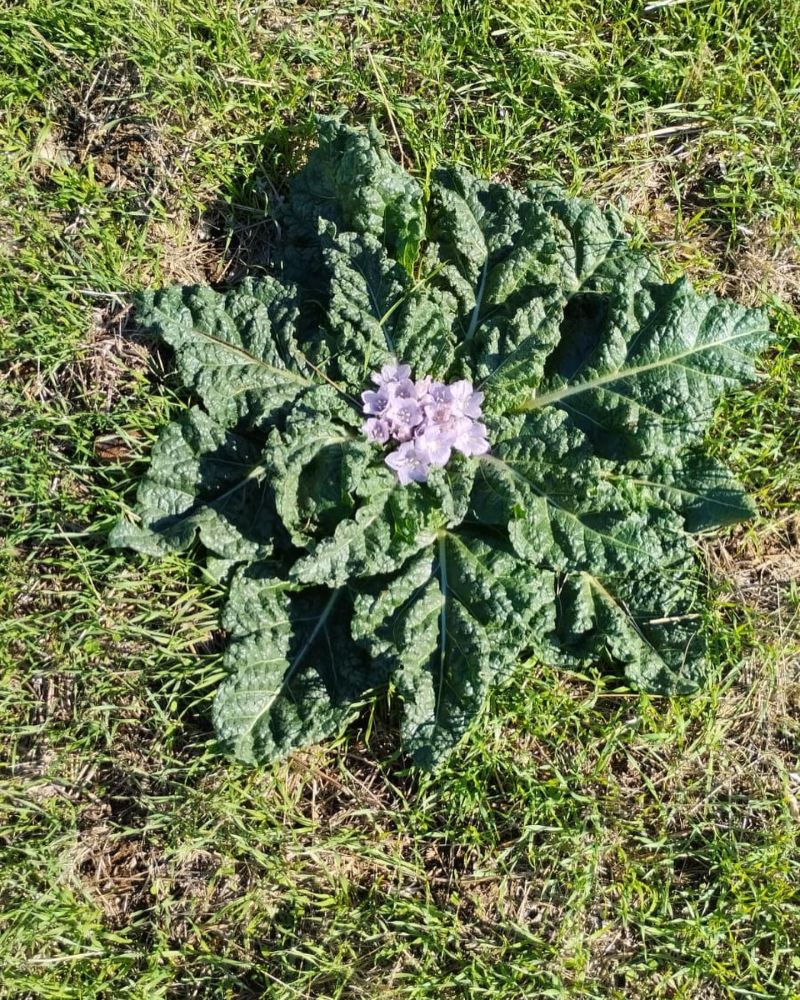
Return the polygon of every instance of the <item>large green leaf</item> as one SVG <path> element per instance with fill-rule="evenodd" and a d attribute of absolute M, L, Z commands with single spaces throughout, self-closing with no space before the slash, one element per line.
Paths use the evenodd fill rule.
<path fill-rule="evenodd" d="M 174 349 L 178 371 L 185 386 L 195 392 L 212 418 L 226 426 L 241 424 L 251 427 L 265 426 L 279 409 L 315 382 L 314 373 L 308 369 L 295 342 L 293 330 L 298 317 L 296 291 L 270 278 L 248 281 L 228 293 L 219 293 L 205 286 L 174 287 L 164 291 L 143 293 L 138 296 L 136 315 L 138 324 L 155 332 Z"/>
<path fill-rule="evenodd" d="M 417 762 L 430 767 L 457 743 L 480 708 L 490 685 L 506 678 L 522 648 L 539 645 L 554 626 L 554 575 L 518 559 L 499 535 L 442 531 L 427 552 L 415 559 L 378 594 L 362 593 L 356 600 L 353 628 L 354 637 L 368 648 L 377 663 L 387 663 L 403 702 L 403 742 Z"/>
<path fill-rule="evenodd" d="M 523 195 L 506 185 L 481 180 L 472 176 L 464 168 L 451 167 L 437 170 L 432 181 L 429 214 L 429 233 L 437 247 L 439 259 L 452 265 L 462 278 L 475 290 L 472 299 L 477 311 L 470 310 L 470 322 L 475 328 L 485 310 L 504 301 L 532 278 L 541 283 L 554 277 L 556 272 L 543 274 L 543 263 L 548 262 L 552 271 L 556 262 L 555 255 L 556 248 L 543 211 Z M 445 271 L 449 278 L 455 281 L 451 271 Z"/>
<path fill-rule="evenodd" d="M 707 673 L 704 638 L 698 628 L 697 577 L 688 561 L 669 567 L 658 567 L 603 581 L 589 572 L 568 575 L 560 580 L 556 608 L 557 626 L 550 643 L 538 648 L 538 654 L 547 662 L 576 669 L 603 667 L 622 668 L 626 678 L 637 689 L 663 694 L 686 694 L 697 690 Z"/>
<path fill-rule="evenodd" d="M 590 437 L 600 453 L 614 459 L 634 458 L 676 450 L 699 442 L 712 417 L 715 404 L 724 389 L 754 378 L 753 355 L 766 344 L 768 329 L 764 315 L 709 296 L 698 295 L 683 278 L 671 285 L 642 284 L 630 296 L 594 294 L 589 306 L 585 297 L 574 307 L 588 313 L 577 318 L 566 310 L 563 345 L 546 363 L 551 376 L 536 391 L 526 407 L 536 410 L 555 405 L 563 408 Z M 577 323 L 591 334 L 581 343 L 569 334 Z"/>
<path fill-rule="evenodd" d="M 293 749 L 313 743 L 341 728 L 356 712 L 359 698 L 386 678 L 352 644 L 349 633 L 350 599 L 345 590 L 298 589 L 273 575 L 275 566 L 258 562 L 236 574 L 222 621 L 231 638 L 224 662 L 230 674 L 218 690 L 213 711 L 215 728 L 224 747 L 244 761 L 267 761 L 281 758 Z"/>
<path fill-rule="evenodd" d="M 456 338 L 454 330 L 456 318 L 457 305 L 454 295 L 443 289 L 439 290 L 420 283 L 407 290 L 393 307 L 390 316 L 392 345 L 395 353 L 416 372 L 425 373 L 437 379 L 444 379 L 452 369 L 455 358 Z"/>
<path fill-rule="evenodd" d="M 611 206 L 603 209 L 585 199 L 567 197 L 561 189 L 552 185 L 535 183 L 528 186 L 528 197 L 538 208 L 546 213 L 555 249 L 555 265 L 558 270 L 554 280 L 567 301 L 590 287 L 604 291 L 615 289 L 633 277 L 634 284 L 647 280 L 658 281 L 658 272 L 652 262 L 632 248 L 623 230 L 617 213 Z"/>
<path fill-rule="evenodd" d="M 442 528 L 456 526 L 464 520 L 469 508 L 476 467 L 474 459 L 458 456 L 447 467 L 432 470 L 427 483 L 401 487 L 384 466 L 370 475 L 363 468 L 357 469 L 350 481 L 353 493 L 366 498 L 366 502 L 351 517 L 340 520 L 331 536 L 309 543 L 310 553 L 296 561 L 290 575 L 301 582 L 340 586 L 348 580 L 393 573 L 412 556 L 432 543 Z"/>
<path fill-rule="evenodd" d="M 447 523 L 447 519 L 431 490 L 416 484 L 410 488 L 388 482 L 388 488 L 377 494 L 355 512 L 352 518 L 340 521 L 332 536 L 310 545 L 310 553 L 297 560 L 291 571 L 292 578 L 308 584 L 316 583 L 335 587 L 343 584 L 349 579 L 393 573 L 411 556 L 432 543 L 440 529 Z"/>
<path fill-rule="evenodd" d="M 330 387 L 324 386 L 304 395 L 288 416 L 282 429 L 273 429 L 264 451 L 264 463 L 275 497 L 277 513 L 295 545 L 302 546 L 310 542 L 318 533 L 327 534 L 334 530 L 339 521 L 353 513 L 358 499 L 372 482 L 376 490 L 384 488 L 389 481 L 388 470 L 376 470 L 373 463 L 374 449 L 359 431 L 360 419 L 347 402 L 342 402 Z"/>
<path fill-rule="evenodd" d="M 390 260 L 375 237 L 346 234 L 331 241 L 323 251 L 324 265 L 329 273 L 326 325 L 327 336 L 336 373 L 349 385 L 360 386 L 368 383 L 370 372 L 378 369 L 396 357 L 396 346 L 393 342 L 390 321 L 395 308 L 406 292 L 408 279 L 397 263 Z"/>
<path fill-rule="evenodd" d="M 683 516 L 686 531 L 700 532 L 745 520 L 755 514 L 755 505 L 727 468 L 698 449 L 687 449 L 669 457 L 626 464 L 619 470 L 607 474 L 636 487 L 651 492 L 659 502 L 670 506 Z"/>
<path fill-rule="evenodd" d="M 569 417 L 561 411 L 541 411 L 527 418 L 518 435 L 499 441 L 491 455 L 483 456 L 472 502 L 478 518 L 508 526 L 509 536 L 518 556 L 562 574 L 579 575 L 582 603 L 559 602 L 559 628 L 581 639 L 583 662 L 606 659 L 622 664 L 630 680 L 643 688 L 664 693 L 695 688 L 703 651 L 703 641 L 685 641 L 685 655 L 676 662 L 674 630 L 647 630 L 650 621 L 685 618 L 686 608 L 692 604 L 691 551 L 679 515 L 648 488 L 640 489 L 629 478 L 609 475 L 608 464 L 592 458 L 583 435 L 570 425 Z"/>
<path fill-rule="evenodd" d="M 517 440 L 499 442 L 491 454 L 480 458 L 482 479 L 475 501 L 480 516 L 481 493 L 487 492 L 495 506 L 490 516 L 508 525 L 510 537 L 519 555 L 558 570 L 585 569 L 606 573 L 625 573 L 643 564 L 667 560 L 670 550 L 684 538 L 678 518 L 668 508 L 654 504 L 648 494 L 632 490 L 627 483 L 603 477 L 604 466 L 580 450 L 579 436 L 565 419 L 560 429 L 555 421 L 544 420 L 536 429 L 527 424 Z M 551 438 L 541 436 L 545 428 L 551 432 Z"/>
<path fill-rule="evenodd" d="M 426 227 L 421 188 L 389 155 L 383 138 L 373 124 L 366 130 L 351 128 L 335 118 L 322 118 L 319 123 L 319 144 L 312 153 L 306 166 L 293 181 L 286 216 L 291 235 L 297 240 L 314 246 L 322 222 L 332 224 L 336 231 L 370 235 L 378 240 L 407 271 L 411 269 Z"/>
<path fill-rule="evenodd" d="M 456 325 L 457 337 L 475 352 L 476 374 L 482 378 L 494 371 L 502 360 L 496 356 L 501 342 L 508 339 L 518 347 L 523 337 L 514 328 L 516 323 L 525 321 L 520 315 L 528 301 L 548 294 L 558 274 L 557 250 L 546 212 L 541 207 L 507 186 L 478 180 L 459 167 L 436 171 L 431 187 L 429 226 L 432 242 L 427 254 L 427 265 L 432 273 L 435 286 L 454 296 L 460 309 Z M 482 331 L 483 325 L 491 321 L 494 332 Z"/>
<path fill-rule="evenodd" d="M 198 537 L 208 551 L 225 560 L 235 562 L 262 558 L 270 553 L 275 519 L 273 494 L 265 480 L 265 469 L 258 444 L 217 424 L 200 408 L 194 407 L 181 420 L 166 426 L 152 452 L 150 466 L 138 489 L 136 522 L 121 520 L 111 533 L 110 541 L 113 546 L 127 546 L 145 554 L 155 556 L 186 548 Z"/>
<path fill-rule="evenodd" d="M 639 261 L 627 250 L 614 217 L 587 203 L 554 197 L 549 188 L 534 189 L 527 197 L 501 184 L 478 180 L 462 169 L 450 168 L 438 171 L 432 184 L 431 219 L 436 251 L 428 254 L 432 261 L 445 263 L 439 283 L 455 290 L 463 309 L 459 332 L 472 353 L 474 375 L 483 388 L 491 384 L 488 405 L 498 413 L 525 401 L 543 380 L 547 358 L 562 340 L 565 306 L 591 282 L 612 285 Z M 652 272 L 648 264 L 643 273 Z"/>

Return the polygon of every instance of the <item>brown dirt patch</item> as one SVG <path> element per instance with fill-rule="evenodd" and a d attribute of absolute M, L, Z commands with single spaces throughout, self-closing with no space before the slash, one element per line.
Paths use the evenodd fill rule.
<path fill-rule="evenodd" d="M 765 612 L 777 612 L 788 607 L 786 598 L 787 588 L 800 578 L 800 514 L 792 513 L 767 525 L 758 531 L 741 527 L 728 541 L 708 544 L 705 551 L 715 576 L 730 583 L 730 595 L 741 603 Z M 785 624 L 797 624 L 796 615 Z"/>

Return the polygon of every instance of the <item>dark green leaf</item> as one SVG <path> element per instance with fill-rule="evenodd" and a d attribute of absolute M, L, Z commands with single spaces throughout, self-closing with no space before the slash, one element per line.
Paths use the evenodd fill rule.
<path fill-rule="evenodd" d="M 264 478 L 265 471 L 258 444 L 217 424 L 201 409 L 193 408 L 183 420 L 166 426 L 153 450 L 150 467 L 137 492 L 137 522 L 120 521 L 110 536 L 111 545 L 131 547 L 147 555 L 162 555 L 170 551 L 186 549 L 197 536 L 208 550 L 224 560 L 233 562 L 263 558 L 270 553 L 275 517 L 273 495 Z"/>
<path fill-rule="evenodd" d="M 286 404 L 306 388 L 315 384 L 314 373 L 308 370 L 294 339 L 293 329 L 298 317 L 295 290 L 269 278 L 247 282 L 224 295 L 204 286 L 175 287 L 161 292 L 140 294 L 137 305 L 137 320 L 142 327 L 153 330 L 174 349 L 178 370 L 184 385 L 196 392 L 211 417 L 226 426 L 263 427 Z"/>
<path fill-rule="evenodd" d="M 699 296 L 684 279 L 670 285 L 641 285 L 626 296 L 598 297 L 591 316 L 579 319 L 583 329 L 592 333 L 577 353 L 558 352 L 547 364 L 552 374 L 527 405 L 533 410 L 555 405 L 565 410 L 590 437 L 600 453 L 616 460 L 670 452 L 699 442 L 710 421 L 720 394 L 727 388 L 754 378 L 753 356 L 765 345 L 769 331 L 763 314 L 708 296 Z M 567 337 L 576 319 L 571 317 L 563 333 Z M 578 307 L 587 309 L 584 298 Z"/>
<path fill-rule="evenodd" d="M 400 487 L 395 483 L 360 508 L 350 520 L 341 520 L 332 536 L 313 545 L 309 554 L 299 559 L 292 568 L 291 576 L 301 582 L 340 586 L 351 578 L 380 575 L 394 572 L 411 556 L 432 543 L 438 532 L 448 521 L 432 490 L 414 483 L 409 487 Z"/>
<path fill-rule="evenodd" d="M 421 187 L 388 155 L 384 139 L 373 125 L 367 130 L 352 128 L 333 118 L 322 118 L 319 123 L 319 144 L 292 184 L 287 222 L 294 238 L 313 245 L 318 235 L 321 222 L 331 223 L 338 232 L 350 232 L 372 236 L 407 270 L 412 269 L 425 229 Z"/>
<path fill-rule="evenodd" d="M 517 558 L 499 536 L 442 531 L 427 553 L 410 562 L 403 572 L 377 595 L 363 594 L 357 598 L 353 627 L 355 639 L 364 644 L 378 662 L 388 662 L 404 704 L 403 744 L 419 763 L 430 767 L 457 743 L 480 708 L 490 685 L 506 677 L 523 647 L 540 645 L 554 625 L 554 575 Z"/>
<path fill-rule="evenodd" d="M 235 577 L 222 621 L 231 638 L 225 661 L 231 676 L 220 686 L 214 705 L 214 722 L 220 741 L 231 752 L 244 761 L 267 761 L 281 758 L 294 749 L 317 741 L 339 730 L 357 712 L 357 702 L 369 689 L 385 679 L 355 648 L 349 638 L 350 598 L 343 590 L 299 590 L 273 576 L 273 566 L 256 563 Z"/>

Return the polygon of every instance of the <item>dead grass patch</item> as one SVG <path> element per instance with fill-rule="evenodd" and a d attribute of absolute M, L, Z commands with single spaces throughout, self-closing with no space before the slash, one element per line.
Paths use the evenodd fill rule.
<path fill-rule="evenodd" d="M 145 115 L 139 100 L 141 83 L 138 68 L 119 53 L 106 57 L 89 82 L 72 92 L 64 103 L 62 113 L 53 117 L 64 120 L 57 130 L 59 155 L 81 165 L 91 158 L 95 177 L 108 187 L 116 190 L 135 189 L 140 195 L 140 209 L 147 210 L 155 199 L 166 200 L 173 189 L 172 179 L 180 167 L 180 154 L 166 143 L 163 131 Z"/>
<path fill-rule="evenodd" d="M 762 650 L 756 649 L 744 664 L 738 682 L 723 697 L 722 718 L 729 714 L 747 728 L 738 734 L 744 743 L 760 734 L 768 740 L 768 748 L 777 739 L 774 749 L 785 756 L 785 731 L 800 732 L 797 721 L 800 716 L 800 594 L 797 589 L 800 578 L 800 514 L 790 514 L 767 525 L 759 531 L 738 530 L 727 544 L 716 544 L 706 550 L 716 577 L 726 580 L 727 588 L 722 597 L 735 606 L 749 608 L 755 615 L 756 633 L 775 653 L 770 663 L 765 662 Z M 725 704 L 730 699 L 744 701 L 748 710 L 741 712 L 741 706 Z"/>
<path fill-rule="evenodd" d="M 615 166 L 590 186 L 592 193 L 601 200 L 619 206 L 642 225 L 648 239 L 657 248 L 667 248 L 673 265 L 696 279 L 714 284 L 719 295 L 731 296 L 746 306 L 756 306 L 773 297 L 800 306 L 800 246 L 792 236 L 777 234 L 773 223 L 768 218 L 737 229 L 735 239 L 708 213 L 713 206 L 705 193 L 706 186 L 715 179 L 724 179 L 726 172 L 725 157 L 710 150 L 704 151 L 690 142 L 657 147 L 646 134 L 630 145 L 634 159 L 628 164 Z M 784 232 L 792 228 L 784 224 Z"/>
<path fill-rule="evenodd" d="M 800 578 L 800 514 L 791 513 L 784 517 L 773 521 L 757 531 L 740 528 L 726 541 L 711 543 L 705 547 L 705 553 L 714 575 L 730 584 L 730 596 L 743 604 L 764 612 L 777 612 L 787 608 L 786 593 L 787 587 Z M 796 616 L 791 621 L 796 624 Z"/>
<path fill-rule="evenodd" d="M 127 392 L 134 372 L 146 372 L 151 364 L 150 354 L 145 344 L 132 335 L 130 305 L 114 301 L 107 306 L 94 310 L 92 325 L 80 356 L 66 368 L 59 379 L 59 390 L 68 397 L 76 395 L 83 401 L 93 401 L 106 411 L 110 411 L 123 394 Z"/>
<path fill-rule="evenodd" d="M 169 222 L 153 222 L 148 233 L 159 249 L 159 271 L 163 285 L 217 283 L 221 278 L 224 268 L 220 252 L 211 239 L 207 225 L 192 225 L 187 216 L 179 214 Z"/>
<path fill-rule="evenodd" d="M 216 851 L 192 848 L 181 853 L 166 853 L 162 842 L 143 833 L 135 835 L 121 833 L 114 825 L 97 817 L 99 821 L 81 831 L 75 844 L 65 858 L 64 879 L 70 884 L 77 885 L 98 907 L 107 926 L 113 929 L 127 928 L 140 912 L 157 906 L 161 912 L 162 927 L 173 944 L 186 944 L 194 937 L 196 924 L 211 916 L 217 920 L 221 908 L 242 894 L 247 887 L 242 875 L 233 870 Z"/>
<path fill-rule="evenodd" d="M 86 337 L 73 358 L 51 371 L 35 368 L 11 365 L 5 376 L 20 386 L 22 397 L 30 402 L 46 404 L 58 399 L 67 399 L 75 410 L 95 409 L 110 412 L 131 389 L 139 373 L 149 372 L 153 364 L 152 354 L 143 340 L 137 337 L 133 326 L 130 305 L 117 296 L 108 296 L 108 304 L 95 308 Z"/>
<path fill-rule="evenodd" d="M 54 171 L 67 167 L 81 168 L 89 164 L 93 178 L 111 192 L 122 192 L 125 212 L 143 220 L 142 224 L 148 226 L 148 243 L 153 244 L 165 283 L 195 283 L 219 280 L 220 259 L 202 226 L 192 226 L 184 205 L 186 173 L 191 169 L 197 134 L 193 129 L 175 138 L 170 136 L 168 120 L 154 119 L 143 104 L 140 70 L 121 53 L 108 53 L 89 80 L 84 79 L 65 94 L 50 110 L 51 126 L 41 133 L 31 153 L 30 174 L 38 184 L 48 184 Z M 66 238 L 78 234 L 86 222 L 86 214 L 80 209 L 60 219 L 61 229 Z M 147 283 L 146 270 L 142 280 Z"/>
<path fill-rule="evenodd" d="M 209 280 L 233 284 L 248 276 L 256 277 L 267 272 L 273 264 L 277 227 L 266 209 L 261 213 L 252 210 L 232 209 L 228 206 L 222 206 L 210 212 L 208 217 L 218 232 L 215 242 L 217 255 L 215 270 Z"/>
<path fill-rule="evenodd" d="M 315 37 L 316 27 L 314 23 L 315 5 L 306 3 L 305 0 L 273 0 L 273 2 L 258 5 L 257 21 L 259 29 L 272 40 L 281 32 L 290 32 L 293 37 L 310 40 Z M 339 18 L 346 16 L 346 13 L 329 15 Z"/>
<path fill-rule="evenodd" d="M 691 144 L 673 142 L 660 146 L 645 134 L 631 143 L 631 162 L 613 167 L 590 186 L 591 193 L 602 201 L 616 205 L 642 227 L 646 239 L 658 253 L 666 249 L 672 269 L 684 271 L 696 280 L 707 281 L 716 279 L 723 268 L 727 244 L 725 235 L 713 223 L 705 221 L 702 185 L 710 172 L 720 171 L 719 163 L 710 154 L 703 155 Z"/>
<path fill-rule="evenodd" d="M 800 309 L 800 244 L 787 238 L 776 238 L 769 225 L 764 221 L 752 227 L 747 233 L 744 242 L 730 260 L 728 272 L 722 278 L 721 293 L 732 296 L 744 304 L 751 306 L 760 305 L 767 297 L 775 297 Z"/>
<path fill-rule="evenodd" d="M 55 126 L 42 132 L 31 153 L 31 172 L 35 180 L 40 181 L 47 179 L 54 169 L 65 168 L 72 164 L 74 160 L 74 152 L 68 143 L 62 129 Z"/>
<path fill-rule="evenodd" d="M 152 906 L 152 895 L 150 890 L 160 866 L 161 847 L 142 836 L 122 836 L 108 823 L 103 821 L 102 814 L 110 811 L 107 803 L 103 803 L 94 815 L 97 822 L 79 833 L 76 843 L 64 858 L 64 878 L 67 883 L 77 885 L 96 905 L 110 928 L 120 929 L 128 925 L 136 912 Z"/>

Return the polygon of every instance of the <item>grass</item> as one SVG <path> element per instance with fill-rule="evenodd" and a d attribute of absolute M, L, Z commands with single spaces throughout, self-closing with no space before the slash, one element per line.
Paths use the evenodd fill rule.
<path fill-rule="evenodd" d="M 5 376 L 0 385 L 0 514 L 4 523 L 0 588 L 0 717 L 4 750 L 0 789 L 0 996 L 12 998 L 513 998 L 800 998 L 799 632 L 800 358 L 797 155 L 800 148 L 799 0 L 708 0 L 647 6 L 632 0 L 359 0 L 269 3 L 264 0 L 20 0 L 0 5 L 0 335 Z M 699 285 L 769 306 L 779 336 L 758 385 L 725 401 L 712 438 L 760 503 L 756 522 L 704 545 L 716 597 L 710 617 L 716 679 L 702 696 L 670 701 L 618 692 L 607 684 L 522 664 L 513 684 L 496 694 L 463 750 L 435 777 L 414 773 L 396 751 L 392 706 L 378 705 L 339 740 L 259 772 L 220 761 L 209 742 L 208 703 L 221 671 L 216 612 L 221 592 L 186 557 L 150 562 L 107 550 L 104 536 L 133 490 L 159 427 L 182 406 L 164 359 L 132 338 L 124 306 L 133 288 L 177 281 L 229 282 L 268 263 L 272 233 L 264 213 L 313 138 L 315 113 L 339 108 L 361 121 L 373 115 L 393 141 L 393 152 L 423 177 L 444 157 L 513 181 L 542 176 L 626 205 L 630 224 L 673 274 L 686 269 Z"/>

